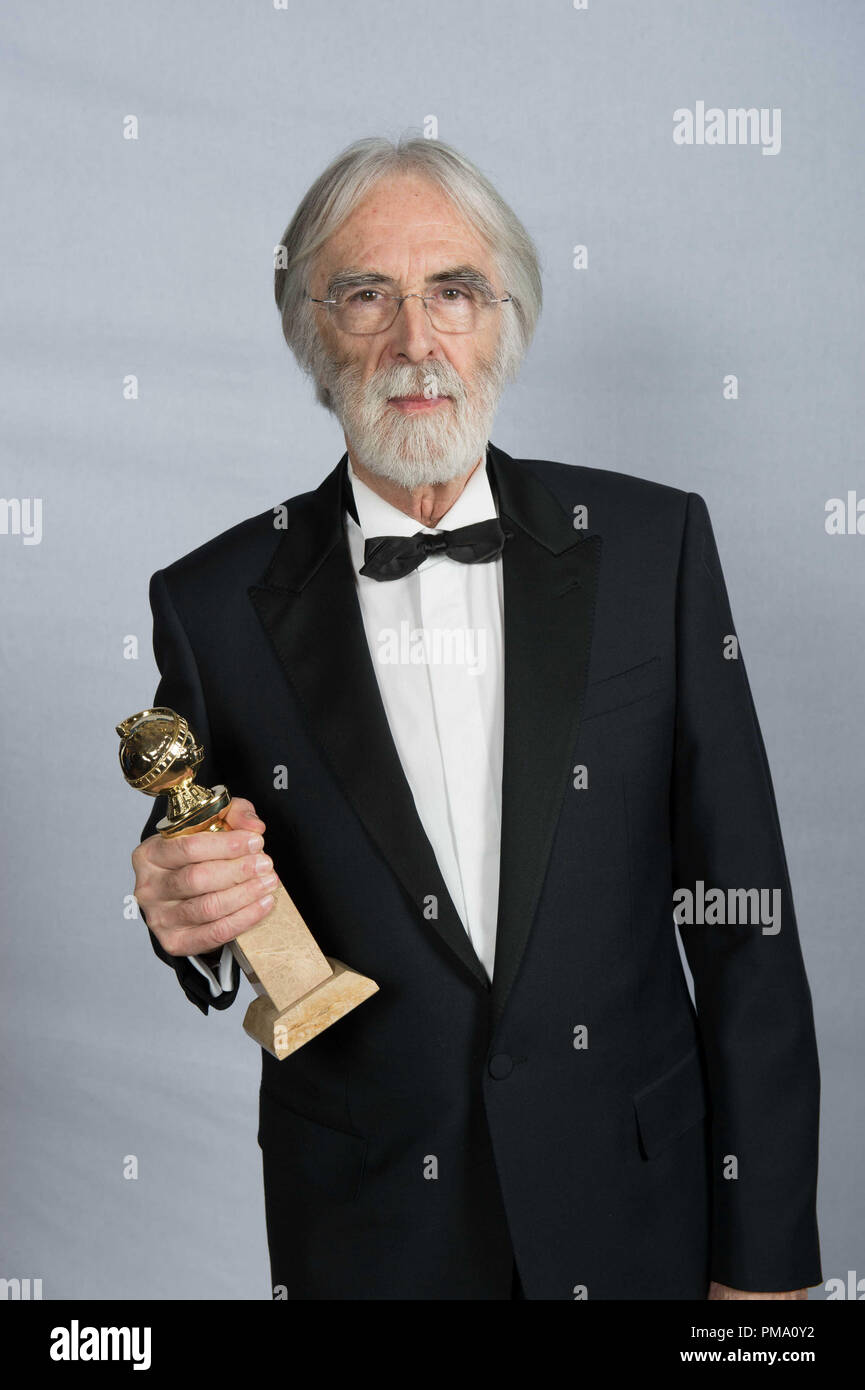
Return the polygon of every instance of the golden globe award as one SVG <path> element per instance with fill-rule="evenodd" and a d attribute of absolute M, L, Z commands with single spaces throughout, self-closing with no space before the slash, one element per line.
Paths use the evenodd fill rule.
<path fill-rule="evenodd" d="M 243 1025 L 246 1033 L 280 1061 L 379 990 L 377 984 L 334 958 L 325 958 L 281 882 L 276 883 L 273 906 L 261 922 L 228 944 L 257 995 L 247 1010 Z M 133 787 L 151 796 L 167 795 L 167 815 L 156 824 L 157 832 L 168 838 L 204 831 L 222 832 L 231 797 L 223 784 L 210 788 L 195 786 L 196 770 L 205 755 L 184 718 L 167 707 L 141 710 L 115 727 L 121 739 L 119 757 L 124 779 Z"/>

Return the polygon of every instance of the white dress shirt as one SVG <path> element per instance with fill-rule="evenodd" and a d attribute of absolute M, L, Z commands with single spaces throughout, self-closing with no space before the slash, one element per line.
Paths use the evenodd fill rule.
<path fill-rule="evenodd" d="M 491 562 L 464 564 L 438 553 L 427 558 L 414 572 L 397 579 L 380 581 L 361 575 L 365 540 L 380 535 L 411 536 L 420 531 L 433 534 L 493 518 L 497 514 L 483 459 L 473 472 L 460 495 L 435 528 L 426 527 L 385 501 L 348 468 L 359 524 L 346 512 L 345 523 L 364 629 L 389 726 L 421 822 L 458 915 L 490 979 L 493 973 L 499 882 L 504 701 L 502 557 Z M 226 945 L 216 974 L 194 956 L 189 959 L 208 979 L 213 997 L 233 986 L 234 958 Z"/>

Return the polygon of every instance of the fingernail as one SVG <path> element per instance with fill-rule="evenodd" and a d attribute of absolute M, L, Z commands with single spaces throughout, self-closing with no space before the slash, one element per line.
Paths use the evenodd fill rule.
<path fill-rule="evenodd" d="M 269 895 L 259 900 L 259 905 L 264 908 L 268 908 L 272 905 L 274 900 L 273 895 Z"/>
<path fill-rule="evenodd" d="M 254 852 L 262 848 L 263 844 L 263 838 L 259 833 L 250 837 L 248 841 L 248 849 L 250 852 Z"/>
<path fill-rule="evenodd" d="M 269 887 L 275 884 L 277 880 L 277 876 L 272 873 L 260 879 L 260 886 L 265 887 Z"/>
<path fill-rule="evenodd" d="M 263 854 L 259 854 L 255 861 L 255 873 L 262 874 L 269 872 L 273 866 L 273 862 L 269 855 Z"/>

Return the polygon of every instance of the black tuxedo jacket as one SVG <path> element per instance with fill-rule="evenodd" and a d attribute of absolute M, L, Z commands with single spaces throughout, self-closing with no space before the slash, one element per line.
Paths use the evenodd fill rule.
<path fill-rule="evenodd" d="M 207 749 L 200 783 L 221 782 L 256 805 L 275 868 L 323 950 L 377 980 L 381 991 L 282 1063 L 263 1052 L 259 1128 L 273 1282 L 294 1299 L 508 1299 L 514 1255 L 528 1299 L 705 1299 L 710 1278 L 747 1291 L 784 1291 L 822 1282 L 816 1223 L 819 1075 L 813 1020 L 770 774 L 742 659 L 725 658 L 725 640 L 735 631 L 707 509 L 701 496 L 617 473 L 511 457 L 490 443 L 486 463 L 504 528 L 505 719 L 500 901 L 492 987 L 458 917 L 423 829 L 389 731 L 361 619 L 344 527 L 346 455 L 318 489 L 245 521 L 152 576 L 154 647 L 161 676 L 154 703 L 179 709 Z M 673 891 L 702 883 L 709 888 L 781 890 L 781 931 L 770 935 L 754 924 L 680 926 L 696 993 L 693 1007 L 676 946 Z M 211 1000 L 206 980 L 184 959 L 169 959 L 150 937 L 198 1008 L 230 1006 L 234 993 Z M 160 801 L 141 835 L 154 833 Z"/>

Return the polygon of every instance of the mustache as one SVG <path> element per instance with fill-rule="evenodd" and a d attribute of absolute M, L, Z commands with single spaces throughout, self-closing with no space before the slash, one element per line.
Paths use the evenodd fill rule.
<path fill-rule="evenodd" d="M 484 357 L 477 363 L 472 382 L 467 382 L 451 364 L 435 360 L 419 364 L 391 364 L 378 370 L 369 379 L 363 380 L 363 366 L 352 358 L 333 355 L 325 362 L 323 375 L 330 389 L 343 398 L 353 398 L 356 403 L 385 405 L 394 396 L 441 396 L 451 398 L 455 406 L 460 407 L 468 403 L 473 390 L 484 392 L 495 386 L 500 375 L 500 365 L 495 356 Z"/>
<path fill-rule="evenodd" d="M 347 384 L 356 391 L 362 392 L 367 402 L 385 404 L 390 398 L 408 396 L 449 397 L 457 403 L 463 403 L 468 397 L 468 388 L 460 376 L 454 372 L 443 372 L 405 367 L 380 370 L 364 383 L 352 372 Z"/>

